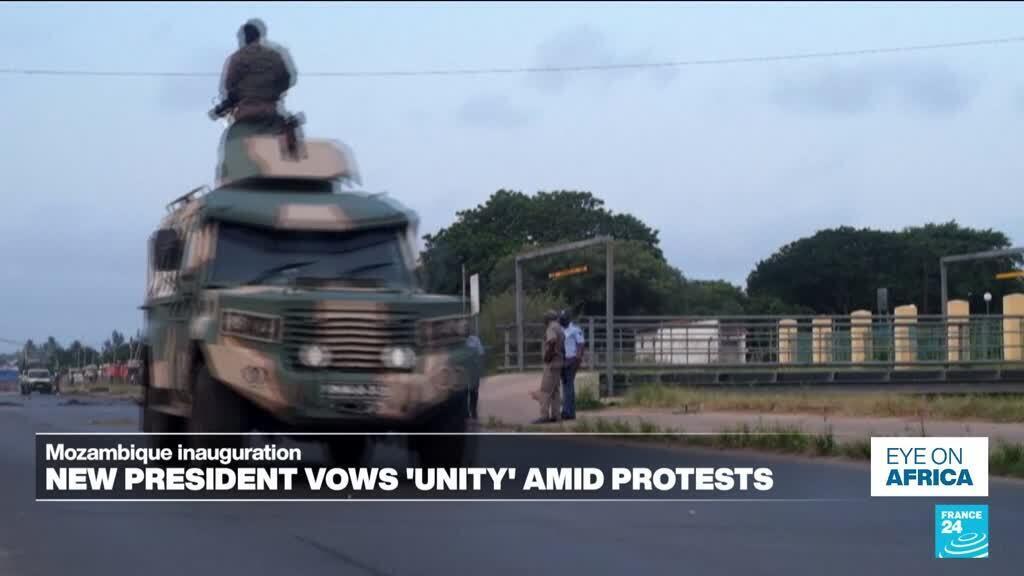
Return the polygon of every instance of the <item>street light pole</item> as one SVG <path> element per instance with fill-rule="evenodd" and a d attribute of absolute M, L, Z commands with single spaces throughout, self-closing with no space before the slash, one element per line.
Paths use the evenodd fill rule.
<path fill-rule="evenodd" d="M 990 315 L 990 304 L 992 297 L 991 293 L 986 291 L 983 297 L 986 307 L 986 315 L 984 325 L 984 336 L 985 356 L 986 360 L 991 358 L 991 352 L 988 348 L 991 338 L 989 333 L 992 327 Z"/>

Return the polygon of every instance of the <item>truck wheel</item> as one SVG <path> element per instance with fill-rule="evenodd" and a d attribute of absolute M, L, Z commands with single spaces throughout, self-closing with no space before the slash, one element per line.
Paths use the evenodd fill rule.
<path fill-rule="evenodd" d="M 152 408 L 152 389 L 144 388 L 141 416 L 142 431 L 146 433 L 183 433 L 184 424 L 182 418 L 161 412 Z M 154 436 L 151 441 L 154 448 L 176 448 L 177 443 L 172 436 Z"/>
<path fill-rule="evenodd" d="M 252 429 L 251 409 L 246 400 L 222 383 L 214 379 L 205 365 L 201 365 L 195 374 L 191 417 L 189 421 L 189 432 L 220 432 L 243 433 L 248 432 Z M 209 436 L 193 438 L 200 444 L 212 447 L 237 447 L 242 445 L 243 438 L 239 436 Z"/>
<path fill-rule="evenodd" d="M 325 448 L 327 449 L 331 466 L 360 466 L 366 461 L 370 451 L 370 444 L 367 436 L 357 435 L 349 436 L 331 436 L 325 443 Z"/>
<path fill-rule="evenodd" d="M 467 431 L 466 407 L 467 403 L 467 392 L 462 392 L 449 400 L 427 423 L 425 432 L 459 433 L 458 435 L 414 436 L 410 438 L 414 450 L 419 457 L 422 467 L 452 467 L 470 465 L 475 461 L 476 447 L 476 437 L 461 434 Z"/>
<path fill-rule="evenodd" d="M 140 414 L 141 428 L 144 433 L 181 433 L 183 428 L 183 422 L 181 418 L 158 411 L 153 408 L 154 402 L 154 394 L 149 377 L 149 346 L 144 346 L 140 353 L 140 370 L 142 378 L 142 397 Z M 167 437 L 157 436 L 152 438 L 154 446 L 158 448 L 173 447 L 173 442 Z"/>

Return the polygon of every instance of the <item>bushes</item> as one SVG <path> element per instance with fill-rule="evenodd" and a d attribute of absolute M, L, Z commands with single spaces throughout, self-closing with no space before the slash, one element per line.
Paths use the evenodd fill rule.
<path fill-rule="evenodd" d="M 505 331 L 502 326 L 515 324 L 515 301 L 514 292 L 508 291 L 489 298 L 481 304 L 479 323 L 482 341 L 487 351 L 487 370 L 492 371 L 502 365 L 504 361 Z M 565 307 L 564 301 L 557 296 L 549 293 L 523 294 L 524 310 L 524 323 L 529 324 L 542 322 L 544 312 L 550 309 L 560 309 Z M 511 353 L 515 355 L 515 330 L 509 330 L 509 337 L 512 343 L 510 349 Z M 536 355 L 540 350 L 527 349 L 527 353 Z M 528 343 L 532 338 L 526 337 Z"/>

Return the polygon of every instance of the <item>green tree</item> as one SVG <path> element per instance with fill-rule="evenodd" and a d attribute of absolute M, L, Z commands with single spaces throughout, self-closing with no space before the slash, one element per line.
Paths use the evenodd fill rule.
<path fill-rule="evenodd" d="M 746 296 L 740 288 L 722 280 L 707 281 L 701 280 L 683 280 L 679 290 L 674 292 L 674 301 L 671 307 L 672 313 L 686 315 L 744 315 L 747 311 L 748 304 Z"/>
<path fill-rule="evenodd" d="M 513 292 L 506 291 L 495 295 L 482 302 L 479 321 L 480 325 L 480 337 L 488 353 L 487 360 L 489 368 L 500 366 L 504 361 L 505 337 L 509 339 L 512 362 L 516 362 L 514 351 L 516 332 L 509 327 L 515 324 L 515 301 Z M 548 310 L 557 310 L 566 307 L 567 303 L 557 294 L 542 292 L 524 295 L 524 324 L 530 325 L 525 334 L 527 342 L 537 342 L 540 335 L 538 326 L 543 324 L 543 314 Z M 531 352 L 536 354 L 537 350 Z"/>
<path fill-rule="evenodd" d="M 891 304 L 917 304 L 920 313 L 941 314 L 939 260 L 944 255 L 1004 248 L 1009 246 L 1009 239 L 1001 232 L 965 228 L 951 222 L 910 228 L 895 232 L 845 227 L 823 230 L 784 246 L 766 260 L 759 262 L 748 277 L 747 292 L 752 299 L 770 300 L 824 314 L 846 314 L 857 309 L 875 309 L 877 288 L 889 288 Z M 1015 260 L 1007 258 L 956 267 L 950 278 L 950 297 L 966 296 L 969 291 L 984 292 L 986 288 L 995 288 L 994 273 L 1011 269 Z"/>
<path fill-rule="evenodd" d="M 612 213 L 604 207 L 604 202 L 588 192 L 568 191 L 540 192 L 532 197 L 517 191 L 499 190 L 484 203 L 472 209 L 458 212 L 456 222 L 432 235 L 424 236 L 425 248 L 421 257 L 422 270 L 429 290 L 458 295 L 461 284 L 461 265 L 465 265 L 469 272 L 481 274 L 481 290 L 493 293 L 500 292 L 491 285 L 491 276 L 500 261 L 523 250 L 560 242 L 580 240 L 604 234 L 613 235 L 618 239 L 638 241 L 648 246 L 658 259 L 662 259 L 657 232 L 630 215 Z"/>
<path fill-rule="evenodd" d="M 898 269 L 896 286 L 900 295 L 910 303 L 915 303 L 922 312 L 935 314 L 941 313 L 941 278 L 939 261 L 942 256 L 1009 248 L 1011 244 L 1009 238 L 1003 233 L 989 229 L 981 230 L 961 227 L 954 222 L 940 224 L 930 224 L 920 227 L 907 228 L 900 233 L 907 255 Z M 1013 257 L 954 264 L 949 267 L 948 285 L 950 298 L 966 298 L 971 293 L 982 294 L 987 290 L 998 296 L 1007 286 L 1019 291 L 1020 284 L 1016 282 L 1008 283 L 995 280 L 995 274 L 1013 269 L 1022 260 Z M 997 308 L 1002 300 L 997 298 L 995 303 Z"/>
<path fill-rule="evenodd" d="M 640 241 L 617 241 L 614 249 L 616 315 L 650 315 L 676 313 L 675 298 L 683 279 L 681 273 L 669 265 L 654 251 Z M 525 293 L 542 292 L 556 294 L 578 313 L 590 315 L 601 315 L 605 314 L 606 260 L 604 248 L 599 246 L 575 252 L 560 254 L 523 262 L 523 288 Z M 515 255 L 511 254 L 499 260 L 493 268 L 487 293 L 513 292 L 515 279 Z M 550 279 L 549 272 L 577 266 L 587 266 L 587 273 Z"/>

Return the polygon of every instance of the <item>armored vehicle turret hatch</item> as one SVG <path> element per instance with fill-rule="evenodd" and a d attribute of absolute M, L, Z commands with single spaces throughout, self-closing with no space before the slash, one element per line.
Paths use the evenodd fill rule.
<path fill-rule="evenodd" d="M 284 137 L 276 136 L 251 136 L 247 138 L 230 139 L 224 143 L 222 163 L 217 183 L 218 187 L 250 181 L 335 181 L 361 183 L 353 156 L 342 144 L 326 140 L 307 140 L 298 143 L 294 154 L 289 151 Z"/>

